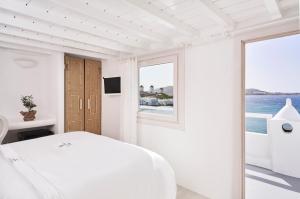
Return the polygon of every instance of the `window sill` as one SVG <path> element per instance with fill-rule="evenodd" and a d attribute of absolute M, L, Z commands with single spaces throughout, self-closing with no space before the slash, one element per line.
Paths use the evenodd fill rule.
<path fill-rule="evenodd" d="M 161 114 L 155 114 L 151 113 L 139 112 L 137 118 L 137 120 L 138 124 L 155 126 L 159 126 L 161 127 L 177 129 L 184 130 L 184 122 L 179 120 L 179 119 L 174 116 L 169 116 Z"/>

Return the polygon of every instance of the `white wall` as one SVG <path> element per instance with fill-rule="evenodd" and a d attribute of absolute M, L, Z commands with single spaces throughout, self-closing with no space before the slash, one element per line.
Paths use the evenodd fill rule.
<path fill-rule="evenodd" d="M 247 164 L 255 165 L 261 167 L 269 169 L 272 169 L 271 159 L 271 138 L 269 134 L 264 134 L 252 132 L 246 132 L 245 139 L 245 151 L 246 157 L 245 155 L 245 160 Z M 268 133 L 270 132 L 268 129 Z"/>
<path fill-rule="evenodd" d="M 239 95 L 240 85 L 240 79 L 236 78 L 240 76 L 240 68 L 234 62 L 235 51 L 234 50 L 234 41 L 230 39 L 189 49 L 188 48 L 186 53 L 185 80 L 185 99 L 186 103 L 185 110 L 185 131 L 145 125 L 139 125 L 139 140 L 141 145 L 151 149 L 163 155 L 172 165 L 176 173 L 178 184 L 182 185 L 210 198 L 237 198 L 238 193 L 234 191 L 233 182 L 237 182 L 239 175 L 238 173 L 234 174 L 237 162 L 236 158 L 239 154 L 239 145 L 234 144 L 241 126 L 237 125 L 240 121 L 240 100 Z"/>
<path fill-rule="evenodd" d="M 239 169 L 239 159 L 235 157 L 240 155 L 240 145 L 238 144 L 240 125 L 240 93 L 241 83 L 239 78 L 241 73 L 239 65 L 235 64 L 235 41 L 231 39 L 188 49 L 186 53 L 185 80 L 185 130 L 179 130 L 175 129 L 143 124 L 138 125 L 138 133 L 139 144 L 144 147 L 152 150 L 164 156 L 171 164 L 175 171 L 178 184 L 182 185 L 201 194 L 211 198 L 230 199 L 239 198 L 239 186 L 240 173 L 235 171 Z M 120 113 L 114 105 L 119 106 L 120 98 L 116 99 L 111 99 L 107 97 L 103 97 L 103 126 L 106 130 L 106 135 L 113 137 L 120 137 L 115 134 L 118 130 L 119 121 L 114 122 Z M 116 68 L 110 70 L 112 76 L 118 75 L 122 71 L 115 71 Z M 107 63 L 103 65 L 116 67 L 116 63 L 112 62 L 111 64 Z M 107 134 L 110 132 L 115 133 L 111 135 Z M 103 66 L 103 74 L 106 69 Z"/>
<path fill-rule="evenodd" d="M 164 156 L 171 164 L 175 171 L 178 184 L 188 188 L 212 199 L 241 199 L 242 187 L 242 138 L 241 125 L 242 99 L 241 95 L 242 91 L 241 40 L 292 30 L 299 24 L 285 24 L 272 28 L 268 27 L 259 31 L 255 30 L 249 34 L 196 47 L 189 48 L 186 53 L 185 76 L 185 92 L 186 126 L 185 130 L 179 130 L 175 129 L 143 124 L 138 124 L 138 130 L 139 144 L 144 147 L 148 148 Z M 116 108 L 120 106 L 121 97 L 113 98 L 105 96 L 103 100 L 103 123 L 104 135 L 112 137 L 118 138 L 119 125 L 120 111 Z M 103 72 L 106 70 L 108 75 L 115 76 L 122 74 L 121 69 L 117 67 L 116 61 L 104 63 Z M 104 67 L 115 67 L 110 70 Z"/>
<path fill-rule="evenodd" d="M 54 130 L 57 133 L 63 133 L 64 131 L 64 82 L 65 84 L 64 77 L 64 53 L 52 53 L 49 58 L 49 65 L 50 65 L 48 70 L 51 77 L 47 78 L 50 79 L 51 84 L 49 87 L 49 91 L 51 91 L 50 99 L 49 108 L 52 109 L 56 117 L 56 124 Z"/>
<path fill-rule="evenodd" d="M 275 172 L 295 177 L 300 179 L 300 153 L 299 155 L 300 147 L 299 143 L 300 137 L 300 120 L 276 119 L 272 119 L 269 124 L 270 128 L 268 129 L 271 134 L 271 144 L 272 166 L 272 170 Z M 293 126 L 293 130 L 291 133 L 287 133 L 283 132 L 282 127 L 283 123 L 288 123 Z"/>
<path fill-rule="evenodd" d="M 22 117 L 19 112 L 26 109 L 22 105 L 20 99 L 22 95 L 33 95 L 35 103 L 37 104 L 36 111 L 37 109 L 37 119 L 42 118 L 50 118 L 48 117 L 56 118 L 58 122 L 54 129 L 57 132 L 63 130 L 63 108 L 64 100 L 63 96 L 64 90 L 64 62 L 63 53 L 39 54 L 17 50 L 1 49 L 0 50 L 0 58 L 1 62 L 0 67 L 0 113 L 11 120 L 22 120 Z M 21 66 L 22 65 L 18 60 L 35 63 L 33 67 L 26 68 Z"/>
<path fill-rule="evenodd" d="M 120 105 L 121 95 L 108 95 L 104 93 L 104 85 L 102 82 L 102 135 L 118 139 L 120 138 Z M 121 76 L 121 67 L 118 61 L 102 61 L 102 76 L 105 77 L 112 77 Z"/>

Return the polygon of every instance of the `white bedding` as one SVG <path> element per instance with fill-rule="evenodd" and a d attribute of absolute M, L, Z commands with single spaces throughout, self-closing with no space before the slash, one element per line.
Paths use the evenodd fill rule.
<path fill-rule="evenodd" d="M 112 199 L 176 199 L 176 185 L 173 171 L 169 165 L 163 158 L 156 154 L 145 149 L 104 137 L 85 132 L 73 132 L 20 142 L 4 145 L 0 151 L 0 199 Z"/>

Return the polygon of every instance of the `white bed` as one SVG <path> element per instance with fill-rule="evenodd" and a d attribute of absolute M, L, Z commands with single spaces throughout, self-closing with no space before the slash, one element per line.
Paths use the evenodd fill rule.
<path fill-rule="evenodd" d="M 0 146 L 0 198 L 3 199 L 111 199 L 176 199 L 176 186 L 174 174 L 172 169 L 169 165 L 161 156 L 142 148 L 132 145 L 120 142 L 106 137 L 100 136 L 85 132 L 72 132 L 31 140 L 8 144 Z"/>

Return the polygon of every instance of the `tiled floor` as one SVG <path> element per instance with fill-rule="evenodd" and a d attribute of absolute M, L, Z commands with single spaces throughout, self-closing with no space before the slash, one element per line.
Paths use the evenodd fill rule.
<path fill-rule="evenodd" d="M 300 199 L 300 178 L 296 178 L 288 176 L 273 172 L 273 171 L 254 166 L 248 165 L 246 167 L 246 199 Z"/>
<path fill-rule="evenodd" d="M 178 186 L 177 191 L 177 199 L 208 199 L 198 194 L 191 191 L 180 186 Z"/>

